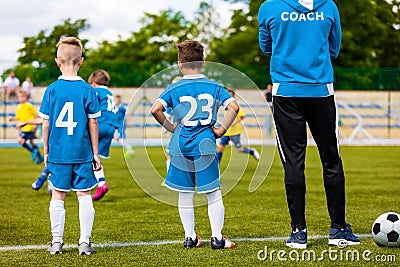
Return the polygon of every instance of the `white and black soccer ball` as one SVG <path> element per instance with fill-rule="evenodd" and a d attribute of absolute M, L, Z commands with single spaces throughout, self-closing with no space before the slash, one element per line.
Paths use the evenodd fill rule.
<path fill-rule="evenodd" d="M 378 246 L 393 247 L 400 247 L 400 215 L 394 212 L 387 212 L 387 213 L 380 215 L 374 222 L 372 226 L 372 236 L 375 242 Z"/>

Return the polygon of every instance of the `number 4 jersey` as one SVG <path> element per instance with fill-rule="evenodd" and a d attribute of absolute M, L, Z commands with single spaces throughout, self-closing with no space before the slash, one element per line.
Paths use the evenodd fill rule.
<path fill-rule="evenodd" d="M 216 142 L 214 134 L 211 128 L 216 122 L 218 110 L 222 105 L 225 107 L 234 100 L 224 87 L 217 83 L 209 80 L 202 74 L 197 75 L 185 75 L 179 82 L 169 85 L 156 101 L 162 103 L 165 109 L 172 108 L 171 114 L 173 118 L 178 124 L 171 138 L 168 148 L 171 155 L 176 156 L 186 156 L 211 155 L 216 153 Z"/>
<path fill-rule="evenodd" d="M 48 161 L 53 163 L 66 164 L 70 164 L 86 162 L 91 162 L 93 159 L 92 147 L 87 124 L 89 118 L 96 118 L 102 115 L 101 113 L 95 90 L 79 76 L 60 76 L 58 80 L 49 85 L 44 94 L 39 112 L 39 116 L 49 120 L 49 141 L 48 139 L 49 148 Z"/>

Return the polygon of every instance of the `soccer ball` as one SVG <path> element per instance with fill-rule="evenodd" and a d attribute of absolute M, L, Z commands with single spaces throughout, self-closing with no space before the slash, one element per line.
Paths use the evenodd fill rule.
<path fill-rule="evenodd" d="M 387 212 L 387 213 L 380 215 L 375 221 L 372 226 L 372 236 L 375 242 L 378 246 L 395 247 L 400 247 L 400 215 L 394 212 Z"/>

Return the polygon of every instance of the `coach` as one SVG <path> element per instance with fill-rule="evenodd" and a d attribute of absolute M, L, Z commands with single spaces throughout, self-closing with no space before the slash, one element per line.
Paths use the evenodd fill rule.
<path fill-rule="evenodd" d="M 341 30 L 339 13 L 335 3 L 331 0 L 268 0 L 261 5 L 258 16 L 259 22 L 259 44 L 262 52 L 271 57 L 270 64 L 270 71 L 273 84 L 273 105 L 278 147 L 285 174 L 284 178 L 288 205 L 291 218 L 292 231 L 286 245 L 293 248 L 307 248 L 307 235 L 305 213 L 305 198 L 306 188 L 304 171 L 305 167 L 305 155 L 307 144 L 306 122 L 307 122 L 318 148 L 323 168 L 323 173 L 328 209 L 331 221 L 329 239 L 329 245 L 336 245 L 344 240 L 350 245 L 359 244 L 359 238 L 353 234 L 349 224 L 345 220 L 345 181 L 341 158 L 339 152 L 337 115 L 334 97 L 332 60 L 338 57 L 341 41 Z"/>

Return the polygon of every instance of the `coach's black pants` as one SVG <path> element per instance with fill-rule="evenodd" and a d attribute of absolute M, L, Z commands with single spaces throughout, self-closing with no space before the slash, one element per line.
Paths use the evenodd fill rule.
<path fill-rule="evenodd" d="M 324 184 L 326 195 L 328 210 L 331 221 L 331 227 L 338 228 L 342 228 L 345 223 L 345 182 L 343 169 L 338 146 L 336 111 L 335 101 L 333 96 L 317 98 L 299 98 L 274 96 L 273 100 L 274 118 L 276 127 L 278 147 L 285 174 L 284 178 L 288 205 L 293 229 L 297 228 L 301 230 L 306 228 L 305 211 L 305 197 L 306 189 L 304 169 L 305 169 L 305 155 L 307 144 L 306 124 L 307 122 L 318 148 L 323 170 Z"/>

